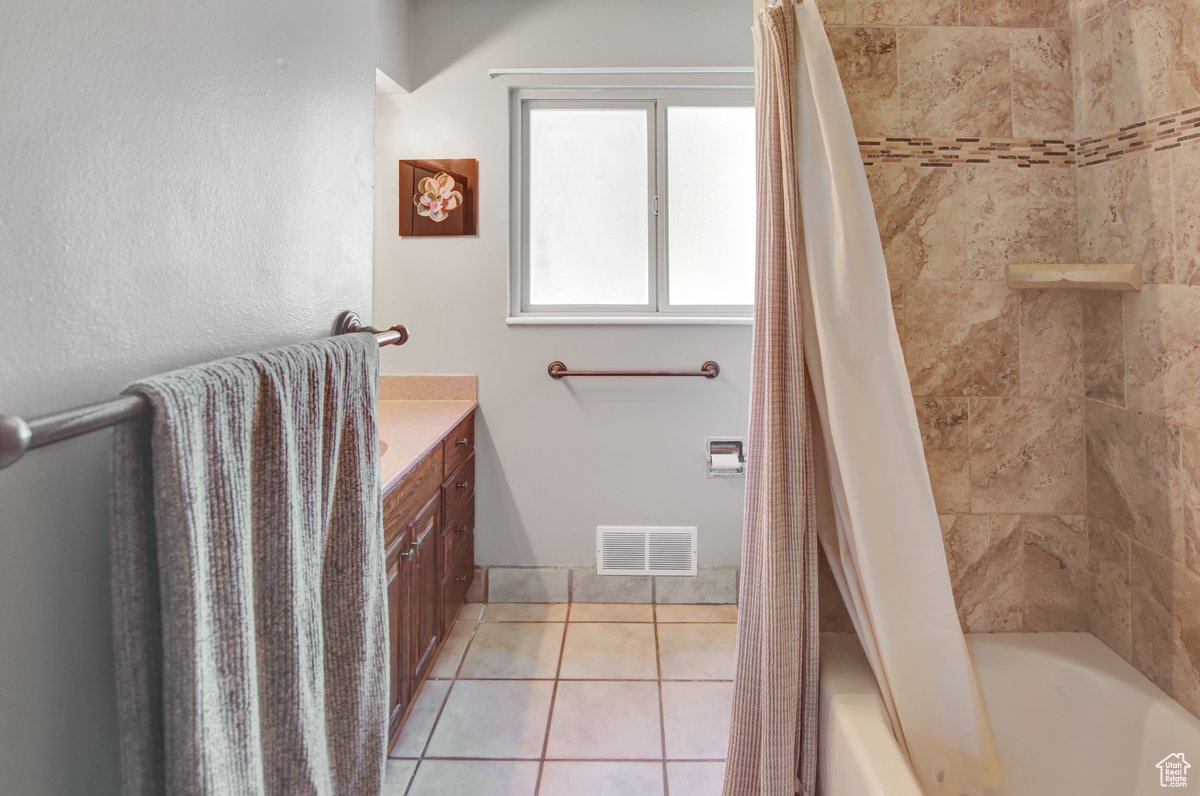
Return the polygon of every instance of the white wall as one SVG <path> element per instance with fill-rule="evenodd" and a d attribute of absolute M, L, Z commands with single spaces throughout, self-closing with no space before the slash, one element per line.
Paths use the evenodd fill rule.
<path fill-rule="evenodd" d="M 378 0 L 377 17 L 377 68 L 391 81 L 387 94 L 397 90 L 408 91 L 412 86 L 412 42 L 413 0 Z"/>
<path fill-rule="evenodd" d="M 64 0 L 8 0 L 0 37 L 0 409 L 34 415 L 112 396 L 135 377 L 224 355 L 327 334 L 338 309 L 371 309 L 374 0 L 295 0 L 77 3 Z M 0 793 L 48 795 L 118 793 L 109 584 L 107 433 L 33 452 L 0 474 Z"/>
<path fill-rule="evenodd" d="M 596 524 L 680 524 L 700 526 L 701 566 L 738 563 L 744 479 L 705 479 L 703 449 L 705 435 L 746 434 L 751 331 L 749 327 L 506 327 L 508 236 L 508 88 L 488 80 L 489 67 L 750 66 L 750 4 L 741 0 L 417 0 L 415 15 L 415 89 L 410 95 L 380 97 L 376 134 L 376 317 L 383 323 L 408 323 L 413 335 L 406 347 L 384 353 L 387 372 L 478 373 L 482 412 L 478 456 L 477 559 L 489 565 L 590 565 L 593 560 Z M 397 235 L 397 160 L 404 158 L 473 157 L 480 159 L 480 236 L 457 239 L 400 239 Z M 675 379 L 551 381 L 544 371 L 555 358 L 579 368 L 692 368 L 711 357 L 723 367 L 719 380 Z"/>

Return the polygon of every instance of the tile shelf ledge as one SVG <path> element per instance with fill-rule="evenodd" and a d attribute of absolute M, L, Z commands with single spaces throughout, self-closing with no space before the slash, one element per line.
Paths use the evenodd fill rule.
<path fill-rule="evenodd" d="M 1009 264 L 1007 271 L 1007 284 L 1012 289 L 1038 289 L 1059 288 L 1118 291 L 1140 291 L 1142 286 L 1141 268 L 1138 264 L 1117 263 L 1065 264 L 1052 263 L 1048 264 Z"/>

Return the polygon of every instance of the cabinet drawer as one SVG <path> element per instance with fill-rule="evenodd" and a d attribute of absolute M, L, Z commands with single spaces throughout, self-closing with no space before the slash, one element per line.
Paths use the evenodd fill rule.
<path fill-rule="evenodd" d="M 460 515 L 474 494 L 475 478 L 475 460 L 472 453 L 453 473 L 446 481 L 443 486 L 444 492 L 444 517 L 456 517 Z"/>
<path fill-rule="evenodd" d="M 447 559 L 446 575 L 442 584 L 442 602 L 444 627 L 449 631 L 464 601 L 474 575 L 473 532 L 468 531 L 455 548 L 456 554 L 454 559 Z"/>
<path fill-rule="evenodd" d="M 473 533 L 475 516 L 475 496 L 471 496 L 464 507 L 456 514 L 445 513 L 446 519 L 443 528 L 443 573 L 447 573 L 453 568 L 460 550 L 467 539 Z"/>
<path fill-rule="evenodd" d="M 444 473 L 450 474 L 467 458 L 474 449 L 475 436 L 474 427 L 474 413 L 472 413 L 463 420 L 447 435 L 442 444 L 444 454 Z"/>
<path fill-rule="evenodd" d="M 433 450 L 428 454 L 391 489 L 384 496 L 383 509 L 385 532 L 385 542 L 389 541 L 407 525 L 430 499 L 437 494 L 443 468 L 443 454 L 441 446 L 435 446 Z"/>

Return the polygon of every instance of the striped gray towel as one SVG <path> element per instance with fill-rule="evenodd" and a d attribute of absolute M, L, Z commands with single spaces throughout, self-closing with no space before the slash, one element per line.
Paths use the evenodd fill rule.
<path fill-rule="evenodd" d="M 223 360 L 154 377 L 128 388 L 152 402 L 153 422 L 124 425 L 115 433 L 112 578 L 123 784 L 126 794 L 379 794 L 386 759 L 387 613 L 376 420 L 378 347 L 371 335 L 354 334 Z"/>

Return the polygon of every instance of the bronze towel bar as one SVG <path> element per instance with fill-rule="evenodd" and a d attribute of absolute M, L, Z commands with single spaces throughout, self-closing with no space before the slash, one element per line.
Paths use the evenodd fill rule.
<path fill-rule="evenodd" d="M 720 372 L 719 364 L 711 360 L 703 362 L 698 371 L 667 371 L 663 370 L 655 371 L 651 370 L 641 371 L 591 371 L 569 370 L 563 362 L 559 361 L 551 362 L 546 370 L 552 379 L 559 380 L 568 377 L 648 377 L 652 376 L 673 377 L 704 377 L 710 379 L 716 378 Z"/>
<path fill-rule="evenodd" d="M 149 405 L 144 398 L 134 395 L 127 395 L 29 420 L 13 415 L 0 414 L 0 470 L 19 460 L 26 451 L 45 446 L 136 418 L 148 411 Z M 362 331 L 374 333 L 380 347 L 391 345 L 403 345 L 409 338 L 408 330 L 400 324 L 383 331 L 364 326 L 357 314 L 351 311 L 343 311 L 334 324 L 334 335 Z"/>

